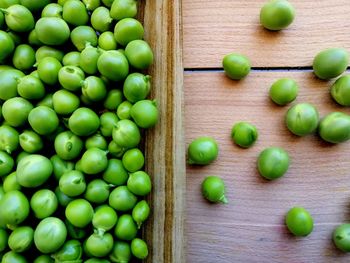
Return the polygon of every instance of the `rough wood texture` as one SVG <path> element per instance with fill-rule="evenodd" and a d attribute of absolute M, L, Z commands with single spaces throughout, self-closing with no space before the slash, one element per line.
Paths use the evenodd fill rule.
<path fill-rule="evenodd" d="M 242 1 L 222 0 L 218 1 L 204 0 L 183 0 L 184 42 L 184 68 L 206 68 L 221 67 L 221 60 L 224 55 L 231 52 L 240 52 L 247 55 L 252 61 L 253 67 L 279 67 L 286 66 L 291 67 L 310 66 L 313 58 L 321 49 L 335 46 L 344 47 L 350 49 L 350 34 L 348 33 L 350 25 L 350 6 L 348 0 L 339 0 L 335 1 L 321 0 L 315 1 L 295 0 L 291 1 L 295 7 L 297 13 L 294 23 L 286 30 L 278 32 L 271 32 L 263 29 L 259 23 L 259 11 L 265 0 L 246 0 Z"/>
<path fill-rule="evenodd" d="M 181 0 L 154 0 L 152 1 L 142 1 L 144 13 L 145 39 L 149 42 L 153 49 L 155 57 L 154 64 L 150 71 L 153 81 L 152 96 L 157 100 L 160 111 L 160 121 L 154 130 L 147 134 L 146 141 L 147 170 L 153 175 L 153 192 L 151 197 L 152 209 L 152 215 L 145 229 L 145 236 L 149 244 L 150 254 L 146 261 L 155 263 L 164 262 L 171 263 L 184 262 L 185 255 L 184 248 L 185 244 L 184 229 L 185 187 L 185 169 L 183 119 L 183 83 L 181 17 Z"/>
<path fill-rule="evenodd" d="M 284 125 L 284 114 L 290 106 L 280 107 L 272 103 L 268 96 L 269 86 L 277 79 L 283 77 L 292 77 L 300 84 L 300 91 L 296 102 L 309 102 L 318 107 L 321 117 L 332 111 L 341 111 L 350 113 L 350 109 L 337 106 L 330 97 L 329 92 L 330 82 L 324 82 L 316 79 L 310 71 L 301 72 L 297 71 L 254 71 L 244 80 L 239 82 L 230 80 L 219 72 L 185 72 L 186 146 L 192 139 L 202 135 L 212 136 L 218 141 L 220 149 L 218 160 L 209 166 L 201 167 L 187 167 L 187 210 L 186 218 L 187 252 L 187 262 L 196 263 L 273 262 L 350 262 L 350 256 L 338 252 L 332 244 L 331 235 L 335 226 L 350 219 L 350 189 L 348 185 L 350 178 L 349 167 L 350 143 L 331 145 L 323 142 L 315 135 L 300 138 L 291 134 Z M 256 159 L 261 150 L 269 146 L 281 146 L 289 152 L 291 159 L 291 166 L 286 175 L 278 180 L 270 182 L 262 179 L 256 171 Z M 315 225 L 314 230 L 310 236 L 305 238 L 295 238 L 289 234 L 284 226 L 284 216 L 288 209 L 297 205 L 302 206 L 309 210 L 314 219 Z M 226 181 L 229 205 L 210 204 L 202 198 L 200 188 L 201 181 L 208 175 L 219 175 Z M 248 121 L 256 125 L 259 131 L 259 139 L 251 149 L 242 149 L 233 144 L 230 138 L 231 127 L 236 121 Z"/>

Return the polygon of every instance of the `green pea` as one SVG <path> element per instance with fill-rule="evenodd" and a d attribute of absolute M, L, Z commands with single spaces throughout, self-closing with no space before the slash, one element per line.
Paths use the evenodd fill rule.
<path fill-rule="evenodd" d="M 93 148 L 87 149 L 85 153 L 82 155 L 81 159 L 83 172 L 87 174 L 95 174 L 99 173 L 103 171 L 107 168 L 108 162 L 107 155 L 106 157 L 107 152 L 98 148 L 94 147 Z"/>
<path fill-rule="evenodd" d="M 288 27 L 293 21 L 295 16 L 295 9 L 289 1 L 285 0 L 270 0 L 260 9 L 260 23 L 267 29 L 275 31 L 284 29 Z"/>
<path fill-rule="evenodd" d="M 82 0 L 82 1 L 85 5 L 87 10 L 92 11 L 99 7 L 100 5 L 100 0 Z"/>
<path fill-rule="evenodd" d="M 66 217 L 72 225 L 82 228 L 87 226 L 92 221 L 94 210 L 93 212 L 93 208 L 89 202 L 84 199 L 74 199 L 74 200 L 70 202 L 67 206 L 65 210 L 65 213 Z"/>
<path fill-rule="evenodd" d="M 88 76 L 82 83 L 82 94 L 88 99 L 93 102 L 101 101 L 102 100 L 106 97 L 107 93 L 107 89 L 102 79 L 98 77 L 94 76 Z"/>
<path fill-rule="evenodd" d="M 62 19 L 58 17 L 42 17 L 36 22 L 35 26 L 35 30 L 37 34 L 38 38 L 39 41 L 47 45 L 61 45 L 63 44 L 69 39 L 70 35 L 70 30 L 68 24 Z"/>
<path fill-rule="evenodd" d="M 34 239 L 34 231 L 31 227 L 27 226 L 20 226 L 15 229 L 10 235 L 8 240 L 9 248 L 13 251 L 19 253 L 23 252 L 29 249 L 33 243 Z"/>
<path fill-rule="evenodd" d="M 96 208 L 92 221 L 94 228 L 98 230 L 102 234 L 110 230 L 116 225 L 118 218 L 117 214 L 113 208 L 107 205 L 103 205 Z"/>
<path fill-rule="evenodd" d="M 71 238 L 79 240 L 86 238 L 87 235 L 89 230 L 88 228 L 80 228 L 73 225 L 66 219 L 65 220 L 65 224 L 67 228 L 68 236 Z"/>
<path fill-rule="evenodd" d="M 61 86 L 66 89 L 72 91 L 78 91 L 82 86 L 85 76 L 83 70 L 76 66 L 64 66 L 59 70 L 58 75 L 58 80 Z"/>
<path fill-rule="evenodd" d="M 113 238 L 112 234 L 108 233 L 103 233 L 105 234 L 101 235 L 95 233 L 88 237 L 85 243 L 85 249 L 88 254 L 92 256 L 99 257 L 103 257 L 108 255 L 112 249 L 113 247 Z"/>
<path fill-rule="evenodd" d="M 81 53 L 77 51 L 72 51 L 65 54 L 62 59 L 62 64 L 65 66 L 80 66 L 80 63 Z"/>
<path fill-rule="evenodd" d="M 50 92 L 49 94 L 45 94 L 47 95 L 41 100 L 37 103 L 37 106 L 45 106 L 50 108 L 53 109 L 53 100 L 52 98 L 53 96 Z"/>
<path fill-rule="evenodd" d="M 4 250 L 7 248 L 8 238 L 8 234 L 6 230 L 1 228 L 0 229 L 0 252 L 6 251 Z"/>
<path fill-rule="evenodd" d="M 18 148 L 19 142 L 19 133 L 15 129 L 10 126 L 6 125 L 2 125 L 1 127 L 0 125 L 0 139 L 1 137 L 0 144 L 0 151 L 4 151 L 10 154 Z"/>
<path fill-rule="evenodd" d="M 139 229 L 144 221 L 146 221 L 149 216 L 150 212 L 150 208 L 147 202 L 148 201 L 142 200 L 135 205 L 132 211 L 132 217 L 133 219 L 136 223 Z"/>
<path fill-rule="evenodd" d="M 26 75 L 18 80 L 17 89 L 18 93 L 21 97 L 25 99 L 32 100 L 42 99 L 45 95 L 45 89 L 44 85 L 40 79 L 31 75 Z"/>
<path fill-rule="evenodd" d="M 2 262 L 5 263 L 25 263 L 29 262 L 25 259 L 25 257 L 19 253 L 17 253 L 13 251 L 8 251 L 10 252 L 5 253 L 2 258 Z"/>
<path fill-rule="evenodd" d="M 43 0 L 39 1 L 35 0 L 20 0 L 21 5 L 22 5 L 28 8 L 30 11 L 35 12 L 40 11 L 47 5 L 52 1 L 50 0 Z"/>
<path fill-rule="evenodd" d="M 92 203 L 101 204 L 108 200 L 109 195 L 111 186 L 107 184 L 104 180 L 100 179 L 95 179 L 91 181 L 90 181 L 87 186 L 86 191 L 84 194 L 85 199 Z"/>
<path fill-rule="evenodd" d="M 109 143 L 108 148 L 108 150 L 110 155 L 116 158 L 121 158 L 127 149 L 126 147 L 123 147 L 119 145 L 114 141 L 113 140 Z"/>
<path fill-rule="evenodd" d="M 6 176 L 7 175 L 11 172 L 14 167 L 14 163 L 15 165 L 13 158 L 6 152 L 1 150 L 0 153 L 0 177 Z"/>
<path fill-rule="evenodd" d="M 119 217 L 119 218 L 114 231 L 115 235 L 118 239 L 123 240 L 129 241 L 135 238 L 137 234 L 137 227 L 130 214 L 124 214 Z"/>
<path fill-rule="evenodd" d="M 68 121 L 68 125 L 70 130 L 75 134 L 79 136 L 88 136 L 93 134 L 98 130 L 100 123 L 98 115 L 92 110 L 88 108 L 84 107 L 81 107 L 74 111 L 72 115 L 70 117 Z"/>
<path fill-rule="evenodd" d="M 109 205 L 112 207 L 117 211 L 122 211 L 122 212 L 131 210 L 136 205 L 137 201 L 137 197 L 131 192 L 127 186 L 122 185 L 115 188 L 111 193 L 109 197 Z"/>
<path fill-rule="evenodd" d="M 41 80 L 42 81 L 47 84 L 52 85 L 56 84 L 58 81 L 58 76 L 59 72 L 62 67 L 61 63 L 55 58 L 53 57 L 44 57 L 43 59 L 39 61 L 37 68 L 39 76 Z"/>
<path fill-rule="evenodd" d="M 265 149 L 259 154 L 258 161 L 258 170 L 260 174 L 260 175 L 269 180 L 273 180 L 278 178 L 284 175 L 287 171 L 289 167 L 289 165 L 290 159 L 288 154 L 284 149 L 277 147 L 270 147 Z"/>
<path fill-rule="evenodd" d="M 2 115 L 4 119 L 7 123 L 13 127 L 17 127 L 22 126 L 27 123 L 27 120 L 30 112 L 33 108 L 33 105 L 27 100 L 21 97 L 14 97 L 5 101 L 2 106 Z"/>
<path fill-rule="evenodd" d="M 313 105 L 306 103 L 301 103 L 293 106 L 287 111 L 285 118 L 286 124 L 288 129 L 294 134 L 300 136 L 304 136 L 315 132 L 318 126 L 319 120 L 319 115 L 317 109 Z"/>
<path fill-rule="evenodd" d="M 101 49 L 106 50 L 115 50 L 117 47 L 117 43 L 114 36 L 113 32 L 107 31 L 101 34 L 98 39 L 98 45 Z"/>
<path fill-rule="evenodd" d="M 207 165 L 211 163 L 217 159 L 219 148 L 218 150 L 218 145 L 216 141 L 212 138 L 210 137 L 198 137 L 192 141 L 188 147 L 188 163 L 191 164 L 203 165 Z"/>
<path fill-rule="evenodd" d="M 274 82 L 270 88 L 269 93 L 271 100 L 277 104 L 282 106 L 287 104 L 295 100 L 297 96 L 299 88 L 297 83 L 292 79 L 288 78 L 282 78 Z"/>
<path fill-rule="evenodd" d="M 69 197 L 62 192 L 60 190 L 58 185 L 55 190 L 55 194 L 57 198 L 58 202 L 62 207 L 66 207 L 72 200 L 74 200 L 73 198 Z"/>
<path fill-rule="evenodd" d="M 38 35 L 35 29 L 33 29 L 33 31 L 32 29 L 28 35 L 28 44 L 29 44 L 33 46 L 40 46 L 44 44 L 38 39 Z"/>
<path fill-rule="evenodd" d="M 22 187 L 21 186 L 17 181 L 16 174 L 16 172 L 12 172 L 3 179 L 3 190 L 5 193 L 11 191 L 15 190 L 19 190 L 20 191 Z"/>
<path fill-rule="evenodd" d="M 53 172 L 56 179 L 59 180 L 62 175 L 67 171 L 70 171 L 74 169 L 74 163 L 69 161 L 66 161 L 62 159 L 56 154 L 51 157 L 50 160 L 53 166 Z"/>
<path fill-rule="evenodd" d="M 321 138 L 326 141 L 332 143 L 339 143 L 344 142 L 350 139 L 350 116 L 347 114 L 340 112 L 332 112 L 325 116 L 320 122 L 318 131 Z"/>
<path fill-rule="evenodd" d="M 113 128 L 117 123 L 119 120 L 119 119 L 115 113 L 111 112 L 104 112 L 104 113 L 100 115 L 100 131 L 103 137 L 111 137 L 112 135 Z"/>
<path fill-rule="evenodd" d="M 19 70 L 15 69 L 7 69 L 0 72 L 0 83 L 2 83 L 0 86 L 0 99 L 4 100 L 8 100 L 9 99 L 17 96 L 17 89 L 18 81 L 21 77 L 25 76 L 23 72 Z M 1 39 L 1 34 L 0 37 Z"/>
<path fill-rule="evenodd" d="M 238 145 L 243 148 L 248 148 L 252 146 L 256 141 L 258 137 L 258 132 L 257 128 L 253 125 L 249 123 L 245 122 L 239 122 L 233 125 L 231 132 L 231 137 L 234 142 Z"/>
<path fill-rule="evenodd" d="M 87 44 L 85 48 L 81 51 L 79 65 L 84 71 L 85 73 L 90 74 L 96 74 L 98 70 L 97 69 L 97 63 L 98 59 L 102 53 L 101 54 L 101 50 L 88 44 Z"/>
<path fill-rule="evenodd" d="M 143 240 L 139 238 L 134 238 L 131 242 L 131 251 L 134 256 L 139 259 L 143 259 L 147 258 L 148 254 L 148 248 L 147 243 Z"/>
<path fill-rule="evenodd" d="M 59 124 L 59 120 L 57 115 L 55 111 L 52 109 L 46 106 L 37 106 L 31 110 L 28 116 L 28 121 L 33 130 L 40 135 L 47 135 L 52 133 L 58 128 Z"/>
<path fill-rule="evenodd" d="M 131 107 L 130 114 L 133 119 L 138 126 L 142 128 L 149 128 L 153 127 L 157 124 L 159 116 L 159 112 L 158 110 L 156 101 L 146 100 L 142 100 L 137 102 Z"/>
<path fill-rule="evenodd" d="M 126 184 L 127 181 L 129 176 L 127 171 L 124 167 L 121 160 L 112 158 L 108 160 L 108 164 L 107 167 L 103 173 L 103 179 L 108 183 L 118 186 Z"/>
<path fill-rule="evenodd" d="M 346 75 L 339 78 L 336 81 L 332 86 L 331 89 L 331 95 L 334 100 L 340 105 L 345 106 L 350 106 L 350 75 Z"/>
<path fill-rule="evenodd" d="M 85 148 L 87 149 L 94 148 L 98 148 L 105 151 L 106 149 L 107 151 L 108 145 L 106 139 L 99 133 L 97 133 L 87 138 L 85 142 Z"/>
<path fill-rule="evenodd" d="M 144 29 L 141 23 L 137 20 L 133 18 L 124 18 L 117 22 L 114 29 L 114 36 L 118 44 L 125 46 L 130 42 L 134 40 L 141 39 L 143 39 L 144 31 Z"/>
<path fill-rule="evenodd" d="M 296 236 L 306 236 L 310 234 L 312 232 L 313 228 L 313 220 L 310 214 L 307 210 L 302 207 L 292 207 L 288 212 L 285 219 L 286 225 L 289 231 Z"/>
<path fill-rule="evenodd" d="M 136 148 L 132 148 L 132 149 L 127 150 L 124 154 L 122 158 L 123 165 L 127 171 L 128 170 L 130 172 L 135 172 L 139 170 L 143 167 L 145 159 L 144 160 L 144 156 L 140 149 Z"/>
<path fill-rule="evenodd" d="M 9 56 L 11 55 L 15 48 L 15 43 L 7 32 L 0 30 L 0 44 L 2 52 L 0 54 L 0 62 L 1 62 Z"/>
<path fill-rule="evenodd" d="M 114 243 L 114 245 L 111 253 L 109 256 L 109 257 L 112 261 L 113 262 L 128 262 L 130 261 L 132 256 L 131 251 L 130 244 L 131 243 L 118 240 L 117 239 Z"/>
<path fill-rule="evenodd" d="M 137 69 L 142 70 L 146 69 L 153 63 L 154 55 L 153 57 L 153 52 L 151 48 L 146 41 L 137 39 L 137 40 L 130 41 L 125 48 L 125 55 L 129 61 L 130 65 Z"/>
<path fill-rule="evenodd" d="M 113 139 L 119 146 L 129 148 L 133 148 L 137 146 L 140 142 L 141 138 L 140 130 L 134 122 L 124 119 L 126 120 L 120 120 L 113 129 L 112 135 Z"/>
<path fill-rule="evenodd" d="M 30 204 L 31 208 L 33 211 L 36 218 L 42 219 L 50 216 L 57 210 L 58 206 L 58 200 L 54 192 L 48 189 L 41 189 L 36 192 L 33 195 L 30 200 Z"/>
<path fill-rule="evenodd" d="M 17 162 L 15 162 L 18 166 L 19 161 L 23 159 L 25 157 L 31 154 L 24 151 L 22 151 L 19 153 L 18 154 L 15 161 Z"/>
<path fill-rule="evenodd" d="M 207 176 L 203 181 L 201 187 L 203 196 L 209 201 L 215 203 L 221 202 L 225 204 L 228 203 L 228 202 L 225 195 L 225 186 L 224 182 L 220 177 L 216 176 Z"/>
<path fill-rule="evenodd" d="M 66 160 L 72 160 L 76 158 L 80 155 L 81 151 L 83 148 L 83 142 L 78 136 L 74 134 L 70 131 L 64 131 L 56 136 L 54 143 L 54 147 L 57 154 L 61 159 Z"/>
<path fill-rule="evenodd" d="M 100 32 L 105 32 L 109 30 L 111 26 L 113 20 L 110 15 L 109 9 L 103 6 L 101 6 L 97 8 L 92 12 L 90 20 L 92 27 L 96 30 Z"/>
<path fill-rule="evenodd" d="M 318 53 L 315 57 L 313 61 L 313 67 L 314 73 L 318 78 L 328 80 L 336 77 L 342 74 L 346 69 L 349 63 L 349 53 L 345 49 L 339 48 L 330 48 L 322 51 Z"/>
<path fill-rule="evenodd" d="M 43 8 L 41 13 L 41 17 L 55 17 L 62 18 L 63 7 L 60 5 L 56 3 L 50 3 Z"/>
<path fill-rule="evenodd" d="M 86 189 L 86 185 L 85 178 L 82 172 L 75 170 L 65 172 L 60 178 L 59 181 L 59 185 L 61 192 L 70 197 L 74 197 L 79 195 L 83 193 Z"/>
<path fill-rule="evenodd" d="M 64 56 L 64 52 L 55 48 L 48 46 L 42 46 L 38 48 L 35 54 L 36 61 L 39 62 L 44 58 L 47 57 L 51 57 L 55 58 L 60 62 L 61 62 Z"/>
<path fill-rule="evenodd" d="M 5 16 L 6 26 L 7 24 L 8 28 L 16 32 L 27 32 L 33 29 L 35 24 L 33 15 L 32 14 L 29 9 L 22 5 L 16 4 L 10 6 L 2 11 L 4 12 Z"/>
<path fill-rule="evenodd" d="M 35 153 L 41 150 L 44 146 L 42 138 L 36 133 L 34 131 L 28 130 L 24 130 L 19 136 L 19 143 L 23 150 L 29 153 Z"/>
<path fill-rule="evenodd" d="M 16 47 L 16 48 L 13 55 L 12 61 L 14 66 L 18 69 L 23 71 L 31 69 L 35 63 L 35 52 L 33 48 L 27 44 L 21 44 Z"/>
<path fill-rule="evenodd" d="M 126 78 L 129 72 L 129 63 L 127 57 L 121 52 L 116 50 L 107 50 L 109 51 L 104 51 L 97 61 L 97 67 L 99 72 L 108 79 L 114 81 L 120 81 Z"/>
<path fill-rule="evenodd" d="M 120 120 L 129 119 L 131 118 L 131 116 L 130 112 L 133 104 L 128 101 L 124 101 L 118 105 L 117 111 L 117 115 Z"/>
<path fill-rule="evenodd" d="M 112 18 L 116 20 L 120 20 L 124 18 L 135 17 L 137 13 L 137 1 L 135 0 L 114 0 L 112 3 L 110 10 L 110 14 Z"/>
<path fill-rule="evenodd" d="M 72 114 L 75 110 L 79 108 L 80 104 L 80 101 L 78 96 L 71 92 L 67 90 L 63 89 L 56 91 L 52 96 L 53 107 L 56 113 L 62 115 L 67 115 Z"/>
<path fill-rule="evenodd" d="M 64 3 L 63 7 L 62 16 L 65 21 L 75 26 L 79 26 L 87 24 L 89 18 L 87 10 L 83 2 L 75 0 L 68 0 Z"/>
<path fill-rule="evenodd" d="M 140 100 L 146 99 L 149 93 L 151 88 L 151 84 L 150 81 L 151 77 L 148 75 L 144 75 L 140 73 L 135 72 L 128 75 L 124 82 L 123 87 L 123 93 L 126 99 L 132 103 L 134 103 Z"/>
<path fill-rule="evenodd" d="M 241 54 L 235 53 L 231 53 L 224 56 L 222 63 L 225 74 L 230 78 L 234 80 L 240 80 L 246 77 L 249 73 L 251 68 L 250 61 L 247 57 Z"/>
<path fill-rule="evenodd" d="M 21 192 L 17 190 L 6 192 L 0 201 L 0 215 L 1 221 L 5 223 L 6 225 L 10 225 L 15 226 L 20 224 L 21 223 L 28 217 L 30 209 L 29 203 L 27 197 Z"/>
<path fill-rule="evenodd" d="M 70 37 L 73 44 L 77 49 L 79 51 L 81 51 L 85 48 L 88 43 L 92 46 L 97 46 L 97 41 L 98 41 L 96 33 L 92 27 L 88 26 L 76 26 L 72 31 Z"/>
<path fill-rule="evenodd" d="M 118 107 L 123 101 L 123 94 L 121 90 L 117 89 L 113 89 L 109 90 L 105 98 L 103 105 L 106 109 L 113 111 L 116 111 Z"/>
<path fill-rule="evenodd" d="M 340 250 L 344 252 L 350 252 L 350 224 L 346 223 L 345 223 L 336 227 L 334 231 L 333 232 L 333 241 L 336 247 Z"/>
<path fill-rule="evenodd" d="M 54 263 L 54 260 L 48 255 L 42 255 L 38 256 L 38 257 L 34 259 L 33 263 Z"/>
<path fill-rule="evenodd" d="M 55 262 L 81 262 L 81 258 L 83 253 L 83 249 L 81 243 L 77 240 L 67 240 L 63 245 L 57 252 L 55 252 L 51 257 L 55 259 Z"/>

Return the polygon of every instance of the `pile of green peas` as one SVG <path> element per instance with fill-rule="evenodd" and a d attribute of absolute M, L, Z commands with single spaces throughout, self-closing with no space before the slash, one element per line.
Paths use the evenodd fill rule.
<path fill-rule="evenodd" d="M 142 23 L 137 20 L 138 2 L 134 0 L 0 0 L 0 205 L 0 259 L 2 263 L 99 262 L 128 262 L 134 259 L 145 259 L 149 253 L 147 243 L 142 239 L 140 228 L 150 215 L 150 206 L 146 199 L 152 189 L 151 176 L 144 170 L 145 160 L 141 142 L 144 129 L 149 129 L 157 125 L 159 113 L 156 102 L 148 98 L 151 90 L 151 79 L 146 73 L 153 60 L 153 53 L 149 45 L 144 39 L 144 29 Z"/>
<path fill-rule="evenodd" d="M 316 107 L 309 103 L 298 103 L 291 106 L 285 114 L 285 123 L 289 131 L 296 136 L 304 136 L 316 133 L 325 141 L 331 144 L 341 143 L 350 140 L 350 115 L 342 112 L 332 112 L 321 118 Z M 330 88 L 330 94 L 336 103 L 345 107 L 350 105 L 350 75 L 342 75 L 349 65 L 349 54 L 344 48 L 328 48 L 318 53 L 313 60 L 313 72 L 318 79 L 327 80 L 339 77 Z M 268 0 L 260 10 L 260 24 L 268 30 L 277 31 L 287 28 L 294 21 L 295 9 L 288 0 Z M 269 147 L 261 151 L 257 159 L 257 170 L 262 177 L 268 180 L 274 180 L 286 174 L 290 165 L 290 157 L 286 150 L 280 147 Z M 214 139 L 209 137 L 199 137 L 192 141 L 188 148 L 188 164 L 208 165 L 218 158 L 218 146 Z M 290 209 L 285 216 L 285 223 L 288 230 L 292 235 L 304 237 L 308 235 L 313 231 L 314 221 L 310 213 L 303 207 L 297 206 Z M 275 81 L 269 89 L 269 97 L 277 105 L 284 106 L 293 102 L 298 97 L 299 87 L 297 82 L 290 78 L 282 78 Z M 225 73 L 228 78 L 238 81 L 247 77 L 251 69 L 251 62 L 247 56 L 237 53 L 230 53 L 223 57 L 222 64 Z M 251 148 L 258 138 L 258 129 L 253 125 L 243 120 L 234 124 L 231 131 L 231 137 L 234 143 L 242 148 Z M 202 195 L 211 202 L 228 203 L 225 194 L 225 186 L 223 180 L 216 176 L 207 176 L 202 183 Z M 350 252 L 350 224 L 341 224 L 333 231 L 333 241 L 336 247 L 344 252 Z"/>

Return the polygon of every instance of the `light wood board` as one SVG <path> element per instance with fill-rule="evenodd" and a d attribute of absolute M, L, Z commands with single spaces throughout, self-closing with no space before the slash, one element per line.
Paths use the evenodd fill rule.
<path fill-rule="evenodd" d="M 184 68 L 213 68 L 222 67 L 221 62 L 224 55 L 233 52 L 237 52 L 245 54 L 250 58 L 254 67 L 290 67 L 311 66 L 313 58 L 320 50 L 330 47 L 343 47 L 350 50 L 350 2 L 346 0 L 331 1 L 327 0 L 310 1 L 302 0 L 293 0 L 289 1 L 295 6 L 296 12 L 295 22 L 287 29 L 279 32 L 272 32 L 262 28 L 259 21 L 260 9 L 266 0 L 246 0 L 242 1 L 222 0 L 218 1 L 204 0 L 183 0 L 184 42 Z"/>
<path fill-rule="evenodd" d="M 282 71 L 253 71 L 244 81 L 233 81 L 224 76 L 224 72 L 185 72 L 185 112 L 186 146 L 196 137 L 204 135 L 214 137 L 218 142 L 220 150 L 218 159 L 210 165 L 202 167 L 187 166 L 187 208 L 186 213 L 187 261 L 192 263 L 273 262 L 350 262 L 350 256 L 337 252 L 331 240 L 332 231 L 338 224 L 350 221 L 350 142 L 332 146 L 322 141 L 315 135 L 300 137 L 292 135 L 287 129 L 284 122 L 284 116 L 289 106 L 281 107 L 271 102 L 268 96 L 269 86 L 277 79 L 283 77 L 295 78 L 301 88 L 296 101 L 292 103 L 307 102 L 314 104 L 318 109 L 321 116 L 333 111 L 341 111 L 350 113 L 350 109 L 337 106 L 330 97 L 329 88 L 332 82 L 326 82 L 316 79 L 311 71 Z M 292 161 L 286 176 L 274 181 L 268 181 L 261 178 L 256 169 L 256 160 L 260 151 L 269 146 L 282 146 L 290 155 Z M 289 234 L 284 225 L 284 216 L 292 206 L 304 206 L 314 218 L 315 226 L 311 235 L 305 238 L 296 238 Z M 226 183 L 229 205 L 211 204 L 205 201 L 201 194 L 200 187 L 202 180 L 209 175 L 220 175 Z M 235 122 L 244 120 L 256 125 L 259 131 L 259 139 L 252 148 L 242 149 L 232 143 L 230 136 L 231 127 Z"/>

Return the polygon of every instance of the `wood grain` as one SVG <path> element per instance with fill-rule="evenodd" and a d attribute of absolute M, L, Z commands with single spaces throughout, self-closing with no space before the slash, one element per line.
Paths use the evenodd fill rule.
<path fill-rule="evenodd" d="M 341 223 L 350 221 L 350 188 L 348 183 L 350 179 L 350 143 L 331 145 L 322 141 L 315 135 L 302 137 L 293 136 L 285 127 L 284 116 L 289 106 L 280 107 L 272 103 L 268 96 L 269 86 L 277 79 L 283 77 L 292 77 L 299 83 L 300 90 L 297 100 L 292 103 L 307 102 L 314 104 L 318 109 L 321 116 L 333 111 L 341 111 L 350 113 L 350 109 L 337 106 L 330 97 L 329 88 L 332 82 L 326 82 L 316 79 L 311 71 L 254 71 L 243 81 L 233 81 L 224 76 L 223 72 L 187 72 L 185 74 L 185 113 L 186 145 L 197 136 L 205 135 L 212 136 L 218 141 L 220 149 L 219 157 L 213 164 L 203 167 L 187 166 L 187 212 L 186 216 L 187 254 L 187 262 L 195 263 L 252 262 L 349 262 L 350 256 L 339 253 L 332 244 L 331 235 L 335 226 Z M 287 150 L 291 158 L 291 165 L 286 175 L 278 180 L 270 182 L 262 179 L 257 172 L 256 159 L 261 150 L 270 146 L 280 146 Z M 302 206 L 309 210 L 315 220 L 315 229 L 308 238 L 295 238 L 288 234 L 284 226 L 284 215 L 292 206 Z M 200 184 L 206 175 L 220 175 L 227 184 L 228 205 L 217 205 L 206 202 L 201 195 Z M 230 138 L 231 127 L 236 122 L 242 120 L 253 123 L 259 129 L 259 139 L 252 148 L 242 149 L 233 144 Z"/>
<path fill-rule="evenodd" d="M 290 1 L 296 8 L 296 19 L 288 29 L 278 32 L 267 31 L 260 26 L 259 17 L 260 8 L 267 0 L 250 0 L 240 1 L 222 0 L 218 1 L 204 0 L 183 0 L 184 42 L 184 68 L 212 68 L 221 67 L 221 60 L 224 55 L 231 52 L 239 52 L 247 55 L 251 59 L 253 67 L 291 67 L 310 66 L 316 53 L 325 48 L 332 47 L 343 47 L 350 50 L 350 36 L 349 32 L 350 22 L 350 5 L 348 0 L 338 0 L 334 1 L 322 0 L 315 1 L 295 0 Z"/>
<path fill-rule="evenodd" d="M 185 169 L 183 119 L 183 84 L 181 16 L 181 0 L 155 0 L 153 1 L 142 1 L 145 32 L 145 39 L 150 43 L 155 55 L 154 63 L 149 73 L 152 77 L 152 97 L 156 99 L 160 110 L 160 118 L 156 128 L 146 134 L 146 143 L 147 169 L 153 176 L 153 191 L 151 196 L 152 214 L 145 229 L 145 236 L 149 245 L 150 254 L 146 261 L 156 263 L 165 262 L 170 263 L 185 262 L 185 253 L 184 249 L 185 243 L 184 226 L 185 192 Z"/>

